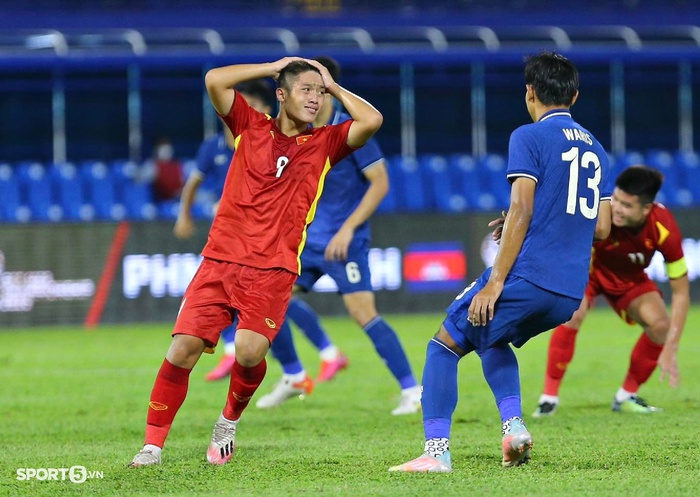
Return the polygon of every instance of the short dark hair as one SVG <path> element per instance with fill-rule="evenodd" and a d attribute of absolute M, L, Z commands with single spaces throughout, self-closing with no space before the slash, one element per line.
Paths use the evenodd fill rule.
<path fill-rule="evenodd" d="M 549 106 L 554 105 L 571 106 L 579 86 L 579 77 L 578 72 L 574 64 L 564 56 L 553 52 L 543 52 L 538 55 L 527 57 L 525 71 L 525 82 L 533 87 L 535 93 L 542 104 Z"/>
<path fill-rule="evenodd" d="M 319 69 L 304 60 L 296 60 L 291 62 L 284 68 L 280 71 L 278 81 L 278 86 L 290 92 L 292 83 L 300 74 L 310 71 L 320 74 Z"/>
<path fill-rule="evenodd" d="M 635 165 L 627 168 L 620 173 L 616 179 L 615 186 L 629 195 L 633 195 L 638 196 L 642 204 L 647 204 L 653 202 L 662 185 L 664 178 L 663 174 L 657 170 L 645 165 Z"/>
<path fill-rule="evenodd" d="M 234 87 L 238 92 L 257 97 L 271 107 L 273 106 L 272 102 L 274 96 L 274 92 L 271 85 L 264 79 L 258 79 L 256 80 L 246 81 L 238 84 Z"/>
<path fill-rule="evenodd" d="M 314 59 L 323 65 L 329 72 L 334 81 L 337 83 L 340 81 L 341 73 L 341 68 L 339 63 L 333 58 L 329 56 L 319 56 Z"/>

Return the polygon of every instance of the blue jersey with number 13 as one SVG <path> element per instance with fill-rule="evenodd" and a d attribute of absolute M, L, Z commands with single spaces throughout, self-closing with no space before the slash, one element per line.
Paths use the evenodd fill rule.
<path fill-rule="evenodd" d="M 591 249 L 600 200 L 610 200 L 612 194 L 607 153 L 593 135 L 573 120 L 568 110 L 561 109 L 548 112 L 537 122 L 519 127 L 510 136 L 507 178 L 512 182 L 519 177 L 532 178 L 537 184 L 535 193 L 533 215 L 520 252 L 510 273 L 520 277 L 544 289 L 575 298 L 582 298 L 588 279 Z"/>

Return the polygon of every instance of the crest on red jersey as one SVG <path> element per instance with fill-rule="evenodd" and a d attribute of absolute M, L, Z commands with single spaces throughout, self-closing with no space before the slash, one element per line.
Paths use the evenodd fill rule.
<path fill-rule="evenodd" d="M 303 136 L 298 136 L 296 137 L 296 141 L 297 145 L 301 145 L 307 142 L 311 137 L 311 135 L 301 135 Z"/>

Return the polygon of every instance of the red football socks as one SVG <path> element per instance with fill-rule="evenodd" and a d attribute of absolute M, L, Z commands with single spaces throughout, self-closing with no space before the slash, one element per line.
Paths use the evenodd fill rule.
<path fill-rule="evenodd" d="M 145 444 L 152 444 L 162 448 L 170 430 L 173 421 L 187 394 L 189 377 L 191 370 L 172 365 L 166 358 L 161 366 L 156 378 L 151 394 L 147 418 Z"/>
<path fill-rule="evenodd" d="M 246 368 L 235 362 L 231 371 L 229 392 L 223 414 L 226 419 L 233 421 L 238 420 L 244 410 L 247 406 L 251 398 L 261 383 L 265 376 L 267 367 L 266 361 L 264 358 L 259 364 L 250 368 Z"/>
<path fill-rule="evenodd" d="M 552 334 L 549 347 L 547 368 L 543 393 L 547 395 L 558 396 L 559 389 L 567 368 L 574 355 L 576 338 L 578 330 L 564 325 L 557 326 Z"/>
<path fill-rule="evenodd" d="M 645 383 L 654 371 L 657 365 L 663 346 L 655 343 L 643 332 L 632 351 L 628 372 L 623 384 L 622 388 L 630 392 L 637 392 L 640 386 Z"/>

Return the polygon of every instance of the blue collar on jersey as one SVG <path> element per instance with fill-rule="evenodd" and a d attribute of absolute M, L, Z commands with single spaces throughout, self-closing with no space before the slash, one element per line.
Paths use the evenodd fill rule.
<path fill-rule="evenodd" d="M 551 117 L 561 116 L 565 116 L 571 118 L 571 114 L 569 110 L 565 109 L 556 109 L 549 111 L 542 115 L 538 122 L 540 122 Z"/>

